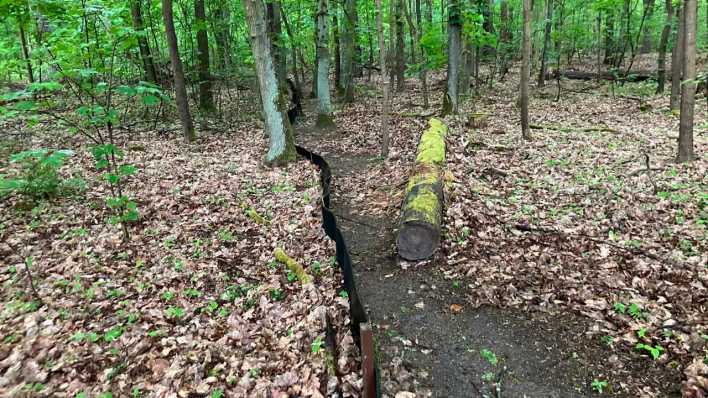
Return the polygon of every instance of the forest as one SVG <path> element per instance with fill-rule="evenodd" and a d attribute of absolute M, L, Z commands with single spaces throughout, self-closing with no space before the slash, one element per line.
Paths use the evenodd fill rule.
<path fill-rule="evenodd" d="M 708 0 L 0 0 L 0 397 L 366 397 L 708 397 Z"/>

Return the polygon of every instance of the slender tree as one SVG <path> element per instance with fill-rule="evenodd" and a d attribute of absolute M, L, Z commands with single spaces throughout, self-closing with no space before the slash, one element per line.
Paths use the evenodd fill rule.
<path fill-rule="evenodd" d="M 280 89 L 271 51 L 270 33 L 267 27 L 266 11 L 262 0 L 242 0 L 249 29 L 251 46 L 255 61 L 266 130 L 269 136 L 269 148 L 265 160 L 270 164 L 283 165 L 295 159 L 294 136 L 292 127 L 287 117 L 286 103 Z"/>
<path fill-rule="evenodd" d="M 149 45 L 143 21 L 141 0 L 132 0 L 130 4 L 133 26 L 137 33 L 137 40 L 143 67 L 144 77 L 147 81 L 155 83 L 157 82 L 157 76 L 152 54 Z"/>
<path fill-rule="evenodd" d="M 460 0 L 451 0 L 448 19 L 448 56 L 447 79 L 447 88 L 443 102 L 443 108 L 442 113 L 445 115 L 458 112 L 458 94 L 459 72 L 461 57 L 461 33 L 462 27 L 460 9 Z"/>
<path fill-rule="evenodd" d="M 531 0 L 523 0 L 523 28 L 522 51 L 521 79 L 520 90 L 521 118 L 522 136 L 526 141 L 531 139 L 528 116 L 529 98 L 530 65 L 531 59 Z"/>
<path fill-rule="evenodd" d="M 380 73 L 382 82 L 383 96 L 382 117 L 381 124 L 382 138 L 381 155 L 383 159 L 387 158 L 389 150 L 389 125 L 390 97 L 389 86 L 385 81 L 385 74 L 387 70 L 386 65 L 386 44 L 384 38 L 384 32 L 382 18 L 382 0 L 375 0 L 377 9 L 376 16 L 376 21 L 378 38 L 379 50 Z"/>
<path fill-rule="evenodd" d="M 316 125 L 317 127 L 328 129 L 335 127 L 332 118 L 332 109 L 330 97 L 329 72 L 329 42 L 328 38 L 329 34 L 328 25 L 328 0 L 318 0 L 317 25 L 317 51 L 316 55 L 317 61 L 317 94 L 318 102 L 317 111 L 318 115 Z"/>
<path fill-rule="evenodd" d="M 197 41 L 199 88 L 199 106 L 200 110 L 208 112 L 214 111 L 214 107 L 210 69 L 209 42 L 206 27 L 206 14 L 204 4 L 204 0 L 195 0 L 195 15 L 197 31 Z"/>
<path fill-rule="evenodd" d="M 644 54 L 648 53 L 652 51 L 652 33 L 649 24 L 644 24 L 642 32 L 642 43 L 640 49 L 640 53 Z M 643 0 L 644 12 L 644 18 L 647 20 L 651 20 L 654 11 L 655 5 L 655 0 Z"/>
<path fill-rule="evenodd" d="M 684 50 L 683 76 L 681 96 L 680 113 L 680 129 L 679 133 L 677 161 L 682 162 L 690 161 L 695 159 L 693 144 L 693 136 L 695 97 L 697 84 L 695 80 L 696 76 L 696 37 L 697 15 L 697 0 L 684 0 L 684 10 L 683 14 L 684 36 L 683 44 Z"/>
<path fill-rule="evenodd" d="M 337 92 L 341 92 L 342 84 L 342 67 L 341 52 L 342 54 L 340 35 L 338 9 L 336 0 L 332 0 L 332 6 L 332 38 L 334 41 L 334 68 L 335 72 L 334 77 L 335 89 Z"/>
<path fill-rule="evenodd" d="M 29 53 L 23 19 L 22 17 L 18 17 L 18 21 L 19 35 L 22 53 L 25 63 L 27 74 L 28 81 L 31 83 L 34 83 L 34 76 L 32 64 L 31 59 Z"/>
<path fill-rule="evenodd" d="M 672 65 L 671 69 L 672 79 L 671 84 L 670 107 L 671 110 L 679 110 L 681 90 L 681 78 L 683 70 L 684 50 L 685 50 L 684 41 L 684 23 L 683 12 L 684 8 L 682 4 L 678 4 L 676 8 L 677 20 L 677 28 L 676 41 L 672 53 Z"/>
<path fill-rule="evenodd" d="M 659 45 L 659 51 L 657 63 L 658 74 L 657 78 L 658 82 L 656 92 L 658 94 L 663 93 L 665 88 L 666 72 L 666 53 L 668 42 L 672 27 L 673 9 L 673 0 L 666 0 L 665 6 L 666 16 Z"/>
<path fill-rule="evenodd" d="M 395 68 L 397 85 L 396 86 L 398 92 L 404 91 L 405 87 L 405 71 L 406 67 L 405 62 L 405 33 L 403 20 L 404 0 L 396 0 L 395 12 L 396 34 Z"/>
<path fill-rule="evenodd" d="M 344 18 L 342 40 L 342 55 L 341 59 L 343 97 L 342 98 L 345 103 L 349 103 L 354 101 L 354 59 L 355 49 L 356 27 L 356 0 L 344 0 Z"/>
<path fill-rule="evenodd" d="M 541 59 L 541 65 L 538 78 L 538 87 L 544 87 L 545 83 L 545 76 L 547 72 L 548 53 L 550 48 L 551 42 L 551 31 L 553 16 L 553 0 L 546 0 L 546 15 L 545 19 L 544 40 Z"/>
<path fill-rule="evenodd" d="M 174 81 L 175 97 L 184 137 L 187 142 L 192 142 L 196 139 L 192 119 L 190 113 L 183 69 L 179 54 L 177 38 L 175 31 L 173 15 L 172 0 L 162 0 L 162 9 L 166 36 L 169 49 Z"/>

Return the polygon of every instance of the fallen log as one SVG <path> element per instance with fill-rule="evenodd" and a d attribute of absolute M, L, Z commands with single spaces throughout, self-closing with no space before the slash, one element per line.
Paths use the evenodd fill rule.
<path fill-rule="evenodd" d="M 442 172 L 445 162 L 445 136 L 448 130 L 446 125 L 438 119 L 432 117 L 429 121 L 429 127 L 422 135 L 419 144 L 415 164 L 407 185 L 397 240 L 398 255 L 407 260 L 422 260 L 428 258 L 438 246 L 440 239 L 440 230 L 442 218 L 443 196 L 443 183 Z"/>
<path fill-rule="evenodd" d="M 595 72 L 589 72 L 574 70 L 555 70 L 546 74 L 546 79 L 551 80 L 559 77 L 576 80 L 603 80 L 614 81 L 639 82 L 649 80 L 656 80 L 657 78 L 655 73 L 651 71 L 631 71 L 625 74 L 624 72 L 615 73 L 607 71 L 600 72 L 599 74 Z"/>

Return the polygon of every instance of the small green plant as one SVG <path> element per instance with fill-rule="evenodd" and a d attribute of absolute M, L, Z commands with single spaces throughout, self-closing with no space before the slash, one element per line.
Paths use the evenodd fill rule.
<path fill-rule="evenodd" d="M 269 289 L 269 295 L 272 300 L 276 301 L 280 301 L 284 298 L 284 294 L 282 290 L 281 289 L 273 288 L 274 289 Z"/>
<path fill-rule="evenodd" d="M 192 298 L 197 298 L 201 296 L 202 294 L 202 292 L 194 288 L 189 288 L 184 291 L 185 296 Z"/>
<path fill-rule="evenodd" d="M 167 302 L 172 301 L 175 297 L 175 293 L 171 291 L 165 291 L 162 295 L 162 299 Z"/>
<path fill-rule="evenodd" d="M 194 239 L 193 244 L 194 248 L 192 256 L 196 259 L 199 259 L 203 254 L 203 241 L 200 239 Z"/>
<path fill-rule="evenodd" d="M 591 384 L 592 389 L 596 392 L 600 394 L 602 394 L 604 391 L 608 386 L 609 385 L 607 381 L 602 380 L 594 379 L 592 383 Z"/>
<path fill-rule="evenodd" d="M 83 188 L 84 184 L 82 180 L 76 179 L 66 180 L 60 176 L 59 171 L 66 158 L 72 155 L 74 151 L 66 150 L 36 149 L 10 155 L 10 163 L 19 164 L 19 170 L 11 176 L 0 174 L 0 198 L 15 193 L 28 198 L 34 201 L 51 198 L 70 191 Z"/>
<path fill-rule="evenodd" d="M 314 261 L 310 267 L 311 270 L 314 275 L 319 275 L 321 272 L 322 266 L 320 262 L 318 261 Z"/>
<path fill-rule="evenodd" d="M 482 349 L 479 354 L 493 366 L 496 366 L 498 363 L 498 359 L 495 353 L 488 349 Z"/>
<path fill-rule="evenodd" d="M 343 298 L 348 298 L 349 296 L 347 291 L 343 290 L 342 290 L 339 292 L 339 296 Z"/>
<path fill-rule="evenodd" d="M 218 239 L 222 242 L 232 242 L 234 239 L 233 233 L 227 228 L 226 227 L 222 227 L 222 229 L 221 227 L 217 233 L 218 237 Z"/>
<path fill-rule="evenodd" d="M 629 313 L 632 318 L 636 320 L 639 319 L 645 318 L 646 316 L 638 305 L 634 303 L 631 303 L 628 308 Z"/>
<path fill-rule="evenodd" d="M 110 343 L 117 340 L 122 335 L 124 330 L 122 326 L 117 326 L 113 328 L 112 328 L 105 333 L 103 337 L 106 342 Z"/>
<path fill-rule="evenodd" d="M 225 397 L 224 392 L 224 390 L 219 388 L 211 392 L 210 397 L 211 398 L 223 398 Z"/>
<path fill-rule="evenodd" d="M 606 345 L 607 346 L 612 346 L 612 345 L 614 342 L 614 337 L 610 336 L 611 335 L 606 335 L 601 338 L 602 343 Z"/>
<path fill-rule="evenodd" d="M 260 368 L 255 367 L 250 369 L 249 370 L 249 375 L 253 378 L 257 378 L 260 376 L 261 372 Z"/>
<path fill-rule="evenodd" d="M 171 306 L 172 307 L 168 307 L 165 311 L 165 315 L 169 318 L 177 319 L 181 319 L 185 314 L 185 310 L 183 308 L 179 307 Z"/>
<path fill-rule="evenodd" d="M 324 342 L 322 338 L 318 336 L 311 344 L 311 350 L 313 354 L 315 354 L 319 353 L 321 349 L 324 344 Z"/>
<path fill-rule="evenodd" d="M 635 348 L 638 350 L 643 351 L 641 350 L 647 351 L 654 360 L 658 359 L 662 354 L 664 350 L 664 348 L 659 345 L 654 346 L 642 343 L 638 343 Z"/>
<path fill-rule="evenodd" d="M 637 331 L 637 337 L 640 338 L 646 338 L 647 336 L 647 329 L 643 327 Z"/>
<path fill-rule="evenodd" d="M 626 312 L 626 305 L 620 302 L 615 302 L 613 306 L 614 311 L 617 313 L 621 314 L 625 314 Z"/>
<path fill-rule="evenodd" d="M 484 372 L 482 376 L 482 380 L 486 382 L 490 382 L 494 381 L 495 377 L 495 374 L 492 372 Z"/>

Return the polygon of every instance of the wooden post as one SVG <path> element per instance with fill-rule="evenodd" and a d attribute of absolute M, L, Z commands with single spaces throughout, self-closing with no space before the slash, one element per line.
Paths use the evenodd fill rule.
<path fill-rule="evenodd" d="M 361 323 L 360 327 L 362 363 L 363 385 L 362 398 L 376 398 L 376 380 L 374 356 L 374 348 L 373 333 L 370 325 L 366 323 Z"/>

